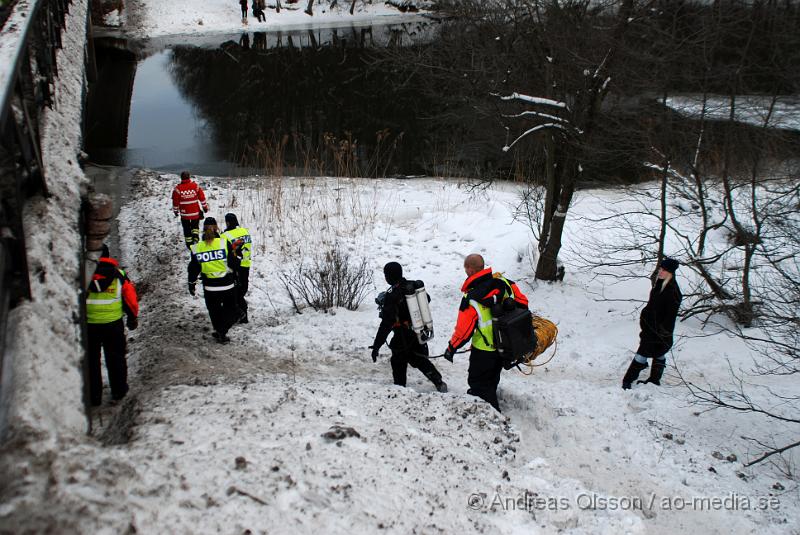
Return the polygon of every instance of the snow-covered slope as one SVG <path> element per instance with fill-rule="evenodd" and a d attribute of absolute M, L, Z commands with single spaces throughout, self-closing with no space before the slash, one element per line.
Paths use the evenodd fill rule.
<path fill-rule="evenodd" d="M 134 185 L 137 199 L 121 211 L 123 258 L 142 295 L 142 326 L 130 335 L 131 395 L 121 406 L 103 408 L 93 419 L 106 446 L 88 442 L 58 454 L 53 464 L 51 493 L 60 507 L 55 517 L 84 531 L 119 531 L 133 525 L 138 531 L 241 531 L 281 533 L 343 532 L 664 533 L 750 533 L 756 530 L 791 534 L 797 512 L 796 488 L 768 467 L 742 469 L 748 443 L 738 437 L 768 432 L 762 423 L 747 416 L 698 412 L 670 368 L 664 387 L 640 386 L 627 393 L 618 388 L 637 338 L 637 304 L 597 300 L 603 283 L 586 274 L 569 272 L 564 285 L 534 284 L 526 228 L 509 217 L 518 195 L 514 186 L 502 186 L 474 195 L 456 182 L 431 180 L 200 179 L 210 196 L 211 216 L 233 210 L 256 237 L 256 254 L 251 281 L 251 324 L 234 327 L 231 346 L 213 343 L 202 299 L 192 299 L 186 290 L 186 257 L 178 224 L 169 217 L 168 194 L 177 177 L 141 172 Z M 417 372 L 410 368 L 408 388 L 393 387 L 386 354 L 373 365 L 367 349 L 379 321 L 370 298 L 356 311 L 294 312 L 276 274 L 292 258 L 282 256 L 294 229 L 321 248 L 299 221 L 319 226 L 326 219 L 353 254 L 369 254 L 377 292 L 383 263 L 397 258 L 411 277 L 424 279 L 431 295 L 437 336 L 431 345 L 434 355 L 444 349 L 458 307 L 462 254 L 481 251 L 493 266 L 519 282 L 537 311 L 559 323 L 560 336 L 555 360 L 526 377 L 516 372 L 504 372 L 500 390 L 502 416 L 466 394 L 467 357 L 458 355 L 454 364 L 435 360 L 451 390 L 441 395 Z M 743 364 L 750 357 L 742 344 L 722 337 L 696 338 L 699 325 L 687 321 L 678 328 L 680 340 L 674 355 L 685 375 L 719 381 L 728 373 L 724 358 Z M 602 213 L 604 192 L 581 194 L 578 213 Z M 643 298 L 648 290 L 646 280 L 614 286 L 615 297 Z M 334 426 L 353 429 L 359 435 L 330 440 L 322 436 Z M 298 203 L 303 198 L 329 208 L 314 218 Z M 713 452 L 738 456 L 737 462 L 714 458 Z M 778 493 L 772 487 L 778 480 L 789 490 Z M 351 207 L 336 214 L 336 200 Z M 290 210 L 300 217 L 287 226 Z M 369 231 L 355 223 L 369 221 Z"/>
<path fill-rule="evenodd" d="M 642 279 L 632 280 L 576 270 L 574 260 L 606 232 L 580 223 L 579 218 L 619 209 L 620 193 L 605 191 L 580 192 L 568 219 L 564 255 L 569 267 L 563 284 L 537 284 L 533 278 L 531 237 L 525 225 L 512 220 L 518 189 L 510 184 L 473 192 L 456 182 L 440 180 L 251 179 L 201 178 L 217 219 L 232 210 L 255 235 L 256 256 L 250 283 L 251 323 L 233 328 L 231 345 L 215 345 L 202 298 L 191 298 L 186 290 L 186 255 L 178 223 L 170 216 L 169 193 L 177 178 L 143 171 L 136 176 L 133 198 L 120 214 L 121 259 L 139 288 L 142 305 L 141 326 L 129 335 L 130 394 L 121 405 L 105 405 L 93 414 L 94 436 L 82 437 L 76 328 L 71 323 L 75 295 L 77 222 L 59 227 L 58 200 L 75 201 L 81 176 L 74 160 L 79 97 L 57 104 L 48 135 L 51 158 L 54 197 L 33 206 L 32 265 L 49 267 L 35 290 L 36 302 L 16 310 L 18 325 L 31 327 L 16 342 L 16 354 L 28 356 L 29 380 L 23 421 L 35 425 L 23 452 L 5 445 L 4 500 L 0 505 L 0 531 L 112 532 L 397 533 L 796 533 L 800 502 L 797 485 L 780 473 L 793 463 L 744 468 L 741 463 L 760 451 L 742 437 L 786 437 L 790 430 L 745 414 L 703 411 L 692 404 L 674 371 L 676 362 L 685 378 L 714 385 L 728 382 L 728 368 L 748 368 L 752 356 L 740 341 L 704 331 L 695 319 L 680 324 L 663 387 L 644 385 L 625 393 L 618 387 L 638 337 L 638 308 L 647 294 L 649 266 L 642 266 Z M 384 288 L 380 269 L 387 260 L 400 260 L 410 277 L 423 279 L 431 296 L 436 333 L 431 353 L 442 353 L 455 320 L 465 253 L 481 252 L 492 267 L 521 284 L 536 311 L 558 323 L 560 333 L 555 358 L 529 376 L 504 372 L 500 388 L 501 415 L 466 394 L 467 357 L 461 354 L 453 364 L 435 360 L 451 390 L 441 395 L 412 368 L 407 389 L 393 386 L 386 349 L 374 365 L 367 350 L 379 322 L 371 295 Z M 359 310 L 295 313 L 277 275 L 319 250 L 336 237 L 354 258 L 366 258 L 375 282 Z M 143 27 L 144 33 L 181 33 L 174 25 L 184 2 L 147 3 L 176 10 Z M 66 61 L 81 65 L 82 40 L 65 45 Z M 223 2 L 215 0 L 203 9 L 222 14 Z M 240 25 L 235 1 L 223 8 Z M 76 0 L 72 12 L 79 20 L 86 3 Z M 338 426 L 343 438 L 322 436 Z"/>

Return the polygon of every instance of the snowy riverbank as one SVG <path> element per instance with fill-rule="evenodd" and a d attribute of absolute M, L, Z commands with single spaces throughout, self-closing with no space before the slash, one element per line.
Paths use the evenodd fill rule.
<path fill-rule="evenodd" d="M 701 384 L 727 384 L 729 368 L 749 369 L 753 356 L 740 340 L 705 331 L 697 318 L 680 323 L 663 386 L 639 385 L 625 393 L 619 385 L 638 339 L 638 311 L 647 295 L 650 266 L 642 265 L 639 280 L 577 268 L 578 258 L 592 251 L 604 231 L 580 220 L 625 209 L 625 196 L 612 190 L 580 191 L 569 214 L 563 256 L 568 272 L 563 284 L 542 284 L 533 279 L 534 249 L 528 226 L 512 219 L 520 189 L 509 183 L 474 192 L 453 179 L 376 180 L 200 177 L 216 218 L 232 210 L 253 233 L 256 251 L 249 297 L 251 323 L 234 327 L 230 346 L 214 344 L 202 298 L 191 298 L 186 289 L 186 256 L 178 223 L 170 214 L 169 194 L 178 177 L 142 170 L 133 178 L 133 200 L 120 210 L 120 257 L 139 289 L 142 309 L 139 329 L 129 334 L 130 394 L 120 405 L 105 405 L 93 414 L 94 435 L 84 437 L 77 325 L 77 207 L 83 177 L 77 166 L 83 36 L 69 32 L 59 59 L 64 85 L 46 127 L 53 197 L 32 205 L 29 228 L 41 231 L 30 237 L 35 300 L 14 311 L 20 332 L 13 351 L 26 369 L 19 429 L 28 435 L 5 447 L 0 533 L 32 531 L 74 533 L 162 532 L 285 533 L 617 533 L 794 534 L 800 512 L 797 483 L 783 475 L 780 465 L 742 466 L 762 451 L 743 436 L 786 438 L 789 430 L 745 413 L 706 412 L 694 404 L 677 374 Z M 415 370 L 409 370 L 408 388 L 393 386 L 386 349 L 374 365 L 367 350 L 379 322 L 373 296 L 385 287 L 380 270 L 385 262 L 399 259 L 410 277 L 424 280 L 431 297 L 436 333 L 431 353 L 442 353 L 454 323 L 463 279 L 463 254 L 480 251 L 492 267 L 519 283 L 536 311 L 559 324 L 556 358 L 529 376 L 504 372 L 499 392 L 502 416 L 466 393 L 467 357 L 459 354 L 453 364 L 435 360 L 451 391 L 441 395 Z M 359 310 L 296 313 L 278 275 L 294 262 L 321 249 L 333 235 L 354 258 L 366 258 L 374 282 Z M 133 31 L 150 36 L 241 29 L 236 2 L 207 2 L 203 26 L 182 17 L 186 2 L 129 1 L 133 7 L 150 9 Z M 75 0 L 70 21 L 81 19 L 86 3 Z M 768 377 L 765 386 L 780 386 L 781 377 Z M 76 208 L 64 225 L 64 205 Z"/>

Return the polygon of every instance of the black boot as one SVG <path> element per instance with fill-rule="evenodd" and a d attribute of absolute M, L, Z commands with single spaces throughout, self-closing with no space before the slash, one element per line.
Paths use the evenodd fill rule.
<path fill-rule="evenodd" d="M 654 359 L 651 369 L 650 377 L 645 381 L 637 381 L 642 384 L 651 383 L 660 386 L 660 381 L 666 366 L 665 361 L 655 360 Z"/>
<path fill-rule="evenodd" d="M 622 389 L 630 389 L 632 384 L 638 377 L 640 372 L 648 366 L 646 363 L 640 363 L 634 359 L 631 363 L 623 378 L 622 385 Z"/>

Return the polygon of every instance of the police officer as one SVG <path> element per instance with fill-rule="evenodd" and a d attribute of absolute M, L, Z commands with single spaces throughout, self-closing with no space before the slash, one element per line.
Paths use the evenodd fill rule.
<path fill-rule="evenodd" d="M 103 251 L 99 259 L 87 291 L 86 306 L 88 341 L 88 363 L 90 402 L 92 406 L 100 406 L 102 399 L 101 349 L 105 354 L 105 359 L 112 399 L 116 401 L 120 400 L 128 393 L 126 353 L 126 340 L 122 316 L 127 315 L 127 329 L 134 330 L 138 325 L 138 300 L 135 288 L 123 270 L 119 268 L 118 261 L 110 256 L 107 246 L 103 245 Z"/>
<path fill-rule="evenodd" d="M 188 268 L 188 284 L 190 295 L 195 296 L 196 281 L 199 275 L 203 283 L 205 301 L 214 330 L 212 336 L 220 343 L 230 343 L 227 333 L 231 326 L 240 319 L 241 313 L 237 305 L 234 270 L 239 267 L 239 258 L 234 254 L 232 246 L 225 237 L 220 235 L 215 218 L 207 216 L 204 221 L 202 241 L 191 246 L 191 259 Z"/>
<path fill-rule="evenodd" d="M 407 369 L 408 365 L 418 369 L 433 383 L 439 392 L 447 392 L 447 385 L 442 380 L 442 376 L 427 357 L 429 353 L 427 344 L 421 344 L 411 327 L 411 319 L 405 299 L 405 291 L 409 284 L 413 293 L 413 282 L 404 279 L 401 265 L 396 262 L 388 262 L 383 269 L 386 281 L 390 286 L 384 296 L 381 308 L 381 321 L 372 346 L 372 360 L 376 363 L 380 348 L 385 342 L 390 332 L 395 333 L 389 345 L 392 353 L 391 362 L 394 384 L 401 386 L 406 386 Z"/>
<path fill-rule="evenodd" d="M 491 268 L 485 268 L 483 256 L 476 254 L 470 254 L 465 258 L 464 267 L 467 278 L 462 286 L 463 297 L 460 304 L 456 325 L 444 356 L 448 361 L 452 362 L 455 351 L 471 339 L 471 348 L 468 376 L 469 394 L 479 397 L 489 403 L 500 413 L 497 395 L 497 389 L 503 367 L 503 362 L 494 344 L 493 320 L 491 307 L 509 298 L 513 299 L 518 306 L 528 308 L 528 300 L 514 282 L 501 277 L 495 278 Z"/>
<path fill-rule="evenodd" d="M 237 303 L 242 312 L 240 323 L 248 323 L 248 305 L 245 297 L 248 291 L 249 285 L 249 273 L 251 264 L 252 242 L 251 236 L 248 229 L 240 226 L 236 215 L 232 213 L 225 214 L 226 229 L 223 235 L 232 245 L 234 253 L 240 260 L 240 265 L 235 271 L 237 282 Z"/>

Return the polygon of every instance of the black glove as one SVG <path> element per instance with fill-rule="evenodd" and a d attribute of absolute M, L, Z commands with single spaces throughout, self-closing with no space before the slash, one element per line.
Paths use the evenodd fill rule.
<path fill-rule="evenodd" d="M 174 216 L 174 217 L 178 217 L 179 213 L 177 212 L 173 212 Z"/>
<path fill-rule="evenodd" d="M 443 355 L 443 357 L 447 360 L 452 363 L 455 352 L 455 348 L 454 348 L 448 343 L 447 349 L 445 351 Z"/>
<path fill-rule="evenodd" d="M 189 282 L 188 285 L 189 292 L 191 296 L 195 296 L 196 294 L 196 283 L 194 282 Z"/>
<path fill-rule="evenodd" d="M 138 326 L 138 319 L 136 316 L 130 315 L 127 318 L 126 324 L 128 329 L 131 330 L 135 330 Z"/>
<path fill-rule="evenodd" d="M 373 362 L 376 362 L 379 354 L 379 348 L 374 346 L 369 346 L 370 349 L 372 349 L 371 357 Z"/>

